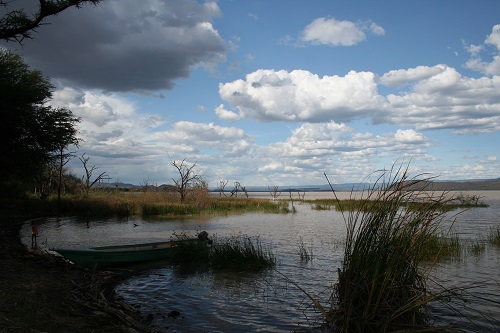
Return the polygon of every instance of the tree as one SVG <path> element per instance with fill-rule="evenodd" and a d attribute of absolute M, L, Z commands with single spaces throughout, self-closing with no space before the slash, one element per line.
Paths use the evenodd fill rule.
<path fill-rule="evenodd" d="M 176 191 L 180 194 L 181 202 L 184 202 L 189 189 L 200 187 L 206 187 L 206 183 L 201 176 L 195 173 L 193 169 L 196 167 L 197 162 L 190 165 L 187 164 L 186 159 L 181 160 L 183 161 L 178 161 L 172 160 L 171 165 L 176 168 L 179 174 L 180 178 L 178 179 L 171 179 L 175 182 Z"/>
<path fill-rule="evenodd" d="M 32 181 L 34 176 L 48 164 L 53 162 L 56 156 L 60 158 L 65 158 L 64 150 L 73 144 L 78 144 L 76 124 L 81 120 L 74 116 L 71 111 L 63 108 L 53 108 L 46 103 L 51 99 L 53 87 L 40 71 L 32 70 L 23 61 L 19 55 L 9 51 L 0 49 L 0 142 L 0 184 L 8 182 L 21 182 Z"/>
<path fill-rule="evenodd" d="M 31 33 L 44 24 L 43 22 L 47 17 L 56 15 L 65 10 L 71 7 L 79 8 L 85 3 L 98 4 L 101 0 L 38 0 L 39 4 L 37 8 L 34 12 L 29 12 L 25 9 L 15 5 L 16 1 L 12 0 L 8 1 L 0 0 L 0 8 L 4 7 L 3 15 L 0 21 L 0 39 L 7 41 L 16 41 L 22 44 L 24 39 L 31 39 Z"/>
<path fill-rule="evenodd" d="M 105 172 L 100 173 L 93 181 L 92 178 L 93 174 L 98 168 L 98 167 L 94 165 L 90 166 L 88 163 L 90 159 L 90 157 L 85 157 L 85 153 L 80 157 L 79 158 L 83 165 L 85 170 L 85 175 L 83 175 L 82 180 L 83 185 L 84 183 L 85 193 L 87 194 L 89 193 L 91 189 L 94 185 L 102 180 L 109 179 L 110 179 L 107 173 Z"/>

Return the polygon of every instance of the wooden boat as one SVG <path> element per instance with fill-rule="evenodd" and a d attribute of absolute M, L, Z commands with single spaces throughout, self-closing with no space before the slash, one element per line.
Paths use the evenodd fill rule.
<path fill-rule="evenodd" d="M 149 243 L 126 245 L 110 246 L 76 249 L 52 249 L 68 260 L 78 265 L 85 267 L 107 267 L 147 261 L 170 259 L 173 257 L 180 247 L 185 246 L 199 245 L 202 246 L 208 243 L 208 239 L 196 238 L 185 239 L 172 241 Z"/>

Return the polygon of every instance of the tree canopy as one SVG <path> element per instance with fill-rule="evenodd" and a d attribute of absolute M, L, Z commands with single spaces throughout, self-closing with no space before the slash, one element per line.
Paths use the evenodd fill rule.
<path fill-rule="evenodd" d="M 53 87 L 48 79 L 44 77 L 40 71 L 32 70 L 23 61 L 19 55 L 10 51 L 0 49 L 0 180 L 3 184 L 7 181 L 26 181 L 34 178 L 37 172 L 60 156 L 67 147 L 73 144 L 78 145 L 76 124 L 81 120 L 69 110 L 64 108 L 53 108 L 46 103 L 51 99 Z"/>
<path fill-rule="evenodd" d="M 24 8 L 20 7 L 19 1 L 13 0 L 8 1 L 0 0 L 0 15 L 3 15 L 0 19 L 0 39 L 8 41 L 16 41 L 20 43 L 26 38 L 30 39 L 32 33 L 39 27 L 44 24 L 43 22 L 47 17 L 55 15 L 71 7 L 78 8 L 85 3 L 98 4 L 101 0 L 38 0 L 39 5 L 35 11 L 31 12 Z"/>

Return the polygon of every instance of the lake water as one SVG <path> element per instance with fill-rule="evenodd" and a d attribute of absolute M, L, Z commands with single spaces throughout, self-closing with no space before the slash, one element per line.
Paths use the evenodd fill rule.
<path fill-rule="evenodd" d="M 142 314 L 153 318 L 152 324 L 165 332 L 321 332 L 313 328 L 321 322 L 321 318 L 299 287 L 310 294 L 327 307 L 332 285 L 337 281 L 337 269 L 341 266 L 343 243 L 346 233 L 342 214 L 333 210 L 312 210 L 310 205 L 294 202 L 297 212 L 293 214 L 248 214 L 149 221 L 136 219 L 96 221 L 79 221 L 73 218 L 54 218 L 39 220 L 39 244 L 42 248 L 63 247 L 85 247 L 145 242 L 169 239 L 174 232 L 195 235 L 198 231 L 205 230 L 210 234 L 220 236 L 246 235 L 250 237 L 258 237 L 262 245 L 271 247 L 277 261 L 276 269 L 260 274 L 249 274 L 198 272 L 187 272 L 166 264 L 154 264 L 133 275 L 116 288 L 117 294 L 139 309 Z M 487 332 L 498 332 L 500 325 L 500 248 L 485 243 L 486 247 L 481 253 L 464 255 L 461 260 L 441 261 L 432 272 L 433 280 L 430 285 L 439 283 L 448 287 L 459 286 L 478 286 L 470 290 L 471 296 L 466 296 L 469 302 L 460 310 L 477 321 L 478 327 L 460 320 L 452 311 L 440 305 L 431 306 L 431 312 L 439 324 L 456 324 L 474 331 Z M 486 238 L 491 229 L 500 225 L 500 191 L 466 192 L 483 196 L 482 202 L 487 203 L 490 207 L 470 209 L 458 215 L 452 230 L 467 244 Z M 301 241 L 313 256 L 311 261 L 301 261 L 298 249 Z M 25 244 L 31 244 L 29 222 L 22 229 L 21 236 Z M 333 194 L 326 193 L 305 193 L 305 199 L 328 197 Z M 181 314 L 175 318 L 167 315 L 173 311 L 177 311 Z M 252 194 L 252 196 L 270 197 L 269 193 Z M 348 197 L 349 193 L 339 193 L 340 198 Z M 280 198 L 287 198 L 289 193 L 283 193 Z"/>

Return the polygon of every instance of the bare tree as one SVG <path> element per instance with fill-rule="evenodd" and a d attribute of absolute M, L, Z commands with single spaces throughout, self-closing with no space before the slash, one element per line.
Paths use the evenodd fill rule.
<path fill-rule="evenodd" d="M 272 188 L 268 186 L 269 191 L 272 197 L 272 200 L 276 200 L 281 194 L 281 191 L 279 191 L 279 187 L 277 186 L 273 186 L 273 188 Z"/>
<path fill-rule="evenodd" d="M 181 202 L 185 201 L 189 189 L 202 187 L 206 186 L 206 182 L 202 178 L 202 176 L 195 173 L 194 169 L 197 163 L 197 161 L 190 165 L 186 162 L 186 158 L 180 161 L 171 160 L 171 165 L 176 168 L 180 178 L 178 179 L 171 179 L 175 182 L 176 191 L 180 194 Z"/>
<path fill-rule="evenodd" d="M 235 182 L 235 185 L 232 191 L 231 192 L 231 197 L 235 196 L 236 198 L 238 195 L 238 191 L 241 190 L 247 198 L 249 197 L 248 193 L 246 189 L 246 187 L 242 186 L 239 182 Z"/>
<path fill-rule="evenodd" d="M 92 176 L 94 172 L 98 169 L 98 167 L 94 165 L 91 166 L 87 164 L 89 163 L 90 157 L 85 157 L 85 153 L 80 157 L 79 158 L 83 165 L 85 170 L 85 175 L 82 176 L 82 182 L 84 185 L 85 189 L 85 193 L 88 194 L 94 185 L 102 180 L 106 179 L 110 179 L 110 178 L 106 172 L 104 172 L 100 173 L 92 182 Z"/>
<path fill-rule="evenodd" d="M 225 190 L 225 187 L 228 183 L 230 181 L 226 180 L 220 180 L 219 183 L 219 185 L 217 186 L 220 198 L 223 194 L 226 198 Z"/>

